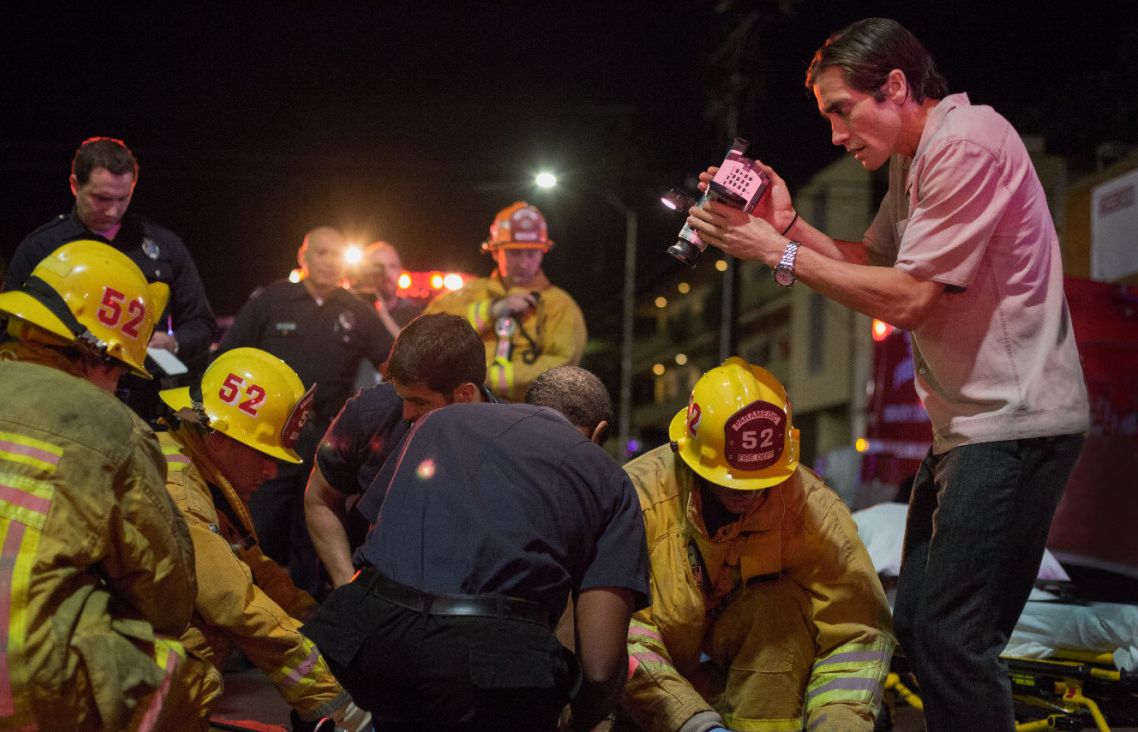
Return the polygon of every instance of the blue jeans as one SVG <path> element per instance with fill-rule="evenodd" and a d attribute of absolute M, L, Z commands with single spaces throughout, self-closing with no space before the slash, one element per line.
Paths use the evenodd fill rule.
<path fill-rule="evenodd" d="M 1040 564 L 1053 515 L 1083 443 L 1082 434 L 964 445 L 939 455 L 927 454 L 915 478 L 908 515 L 894 617 L 895 630 L 920 684 L 927 729 L 931 732 L 969 730 L 1000 732 L 1014 729 L 1012 697 L 1005 665 L 999 657 L 1031 591 Z"/>

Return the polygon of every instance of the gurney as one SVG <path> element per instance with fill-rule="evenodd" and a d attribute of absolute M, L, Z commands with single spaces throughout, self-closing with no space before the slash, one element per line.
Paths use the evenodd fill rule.
<path fill-rule="evenodd" d="M 1001 656 L 1007 665 L 1015 702 L 1016 730 L 1078 729 L 1116 730 L 1120 728 L 1138 728 L 1138 604 L 1086 602 L 1073 597 L 1070 579 L 1058 561 L 1048 553 L 1040 567 L 1039 580 Z M 887 587 L 895 580 L 899 566 L 905 507 L 901 504 L 880 504 L 853 514 L 862 538 L 877 569 Z M 905 664 L 903 649 L 899 649 L 886 682 L 885 712 L 893 719 L 898 704 L 922 709 L 919 688 Z M 878 729 L 889 729 L 888 721 Z"/>
<path fill-rule="evenodd" d="M 1003 655 L 1012 685 L 1017 731 L 1058 729 L 1063 730 L 1097 729 L 1106 732 L 1122 727 L 1131 728 L 1138 726 L 1138 674 L 1115 668 L 1111 654 L 1061 650 L 1049 659 L 1041 660 Z M 891 717 L 896 714 L 895 705 L 903 703 L 920 710 L 922 703 L 914 679 L 904 668 L 903 658 L 898 658 L 886 681 L 885 713 Z"/>

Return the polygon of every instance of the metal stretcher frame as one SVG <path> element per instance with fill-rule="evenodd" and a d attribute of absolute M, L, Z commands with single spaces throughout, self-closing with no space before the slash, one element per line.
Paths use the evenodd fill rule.
<path fill-rule="evenodd" d="M 1081 730 L 1091 726 L 1102 732 L 1111 732 L 1107 716 L 1123 718 L 1116 721 L 1132 725 L 1138 720 L 1138 673 L 1115 669 L 1112 654 L 1075 651 L 1060 651 L 1057 657 L 1044 660 L 1013 657 L 1004 657 L 1011 681 L 1017 716 L 1030 716 L 1034 718 L 1015 723 L 1017 732 L 1057 729 Z M 890 671 L 884 687 L 895 694 L 898 701 L 923 711 L 923 703 L 918 693 L 908 686 L 902 671 Z M 1110 711 L 1114 702 L 1121 702 L 1116 714 Z"/>

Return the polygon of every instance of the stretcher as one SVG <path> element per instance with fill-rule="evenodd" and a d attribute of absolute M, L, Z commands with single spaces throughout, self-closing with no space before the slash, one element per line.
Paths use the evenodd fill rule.
<path fill-rule="evenodd" d="M 1062 651 L 1054 657 L 1043 660 L 1004 656 L 1013 690 L 1017 732 L 1027 732 L 1035 730 L 1075 730 L 1096 729 L 1102 732 L 1138 726 L 1138 673 L 1115 668 L 1111 653 L 1098 654 L 1076 651 Z M 906 704 L 920 710 L 923 706 L 914 678 L 902 667 L 895 667 L 886 679 L 886 713 L 895 713 L 895 704 Z"/>
<path fill-rule="evenodd" d="M 1048 553 L 1042 562 L 1037 585 L 1023 611 L 1002 656 L 1007 665 L 1015 702 L 1016 730 L 1081 729 L 1115 730 L 1138 729 L 1138 604 L 1088 602 L 1072 597 L 1069 579 L 1060 564 Z M 905 506 L 882 504 L 853 513 L 860 535 L 887 589 L 895 583 L 900 561 Z M 905 662 L 903 649 L 898 649 L 886 685 L 886 715 L 892 719 L 899 705 L 922 709 L 919 689 Z M 889 729 L 888 721 L 878 729 Z"/>

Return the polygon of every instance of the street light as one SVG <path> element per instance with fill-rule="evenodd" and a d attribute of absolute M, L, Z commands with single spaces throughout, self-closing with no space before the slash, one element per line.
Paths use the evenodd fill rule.
<path fill-rule="evenodd" d="M 635 278 L 638 226 L 637 212 L 612 193 L 590 189 L 610 206 L 625 217 L 625 238 L 622 325 L 621 360 L 619 399 L 618 440 L 622 457 L 627 457 L 629 450 L 631 401 L 632 353 L 634 322 Z M 540 188 L 549 189 L 557 185 L 557 177 L 552 173 L 543 171 L 535 177 L 535 184 Z"/>

